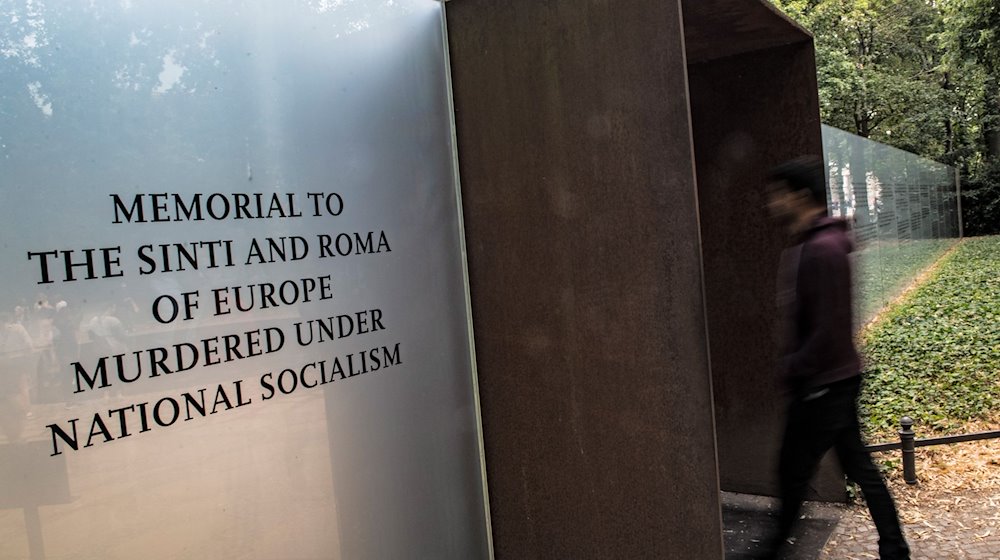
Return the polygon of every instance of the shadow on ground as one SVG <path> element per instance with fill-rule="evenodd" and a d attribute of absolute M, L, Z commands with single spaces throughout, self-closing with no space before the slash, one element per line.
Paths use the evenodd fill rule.
<path fill-rule="evenodd" d="M 748 560 L 761 551 L 764 541 L 775 526 L 779 502 L 773 498 L 724 492 L 722 496 L 725 555 L 726 560 Z M 844 509 L 835 505 L 809 502 L 803 510 L 804 518 L 797 524 L 795 538 L 783 552 L 782 560 L 816 560 L 840 519 Z"/>

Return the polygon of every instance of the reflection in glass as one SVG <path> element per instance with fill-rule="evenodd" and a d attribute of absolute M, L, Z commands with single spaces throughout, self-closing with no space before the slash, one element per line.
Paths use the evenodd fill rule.
<path fill-rule="evenodd" d="M 821 128 L 829 176 L 829 196 L 831 215 L 852 219 L 858 246 L 856 257 L 861 324 L 868 321 L 952 245 L 959 235 L 955 175 L 954 168 L 825 125 Z"/>

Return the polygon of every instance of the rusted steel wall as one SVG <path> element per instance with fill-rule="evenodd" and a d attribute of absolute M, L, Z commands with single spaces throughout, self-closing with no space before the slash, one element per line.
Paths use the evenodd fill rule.
<path fill-rule="evenodd" d="M 447 5 L 460 165 L 491 513 L 497 558 L 722 558 L 722 547 L 710 380 L 701 279 L 701 257 L 680 10 L 677 2 L 536 1 L 454 0 Z"/>

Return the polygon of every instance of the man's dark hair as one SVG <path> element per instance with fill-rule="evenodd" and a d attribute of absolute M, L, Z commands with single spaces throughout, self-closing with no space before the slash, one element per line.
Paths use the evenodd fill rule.
<path fill-rule="evenodd" d="M 772 182 L 783 181 L 791 191 L 796 192 L 806 190 L 815 204 L 826 207 L 827 203 L 826 174 L 825 166 L 821 158 L 814 156 L 803 156 L 785 162 L 773 168 L 770 172 L 768 178 Z"/>

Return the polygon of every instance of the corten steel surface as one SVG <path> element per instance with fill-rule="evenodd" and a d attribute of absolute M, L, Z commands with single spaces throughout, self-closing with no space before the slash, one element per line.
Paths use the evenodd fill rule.
<path fill-rule="evenodd" d="M 795 43 L 810 39 L 808 33 L 765 0 L 682 0 L 687 60 L 692 64 Z"/>
<path fill-rule="evenodd" d="M 447 4 L 460 164 L 491 513 L 497 558 L 528 559 L 585 558 L 721 558 L 723 553 L 706 336 L 702 298 L 697 210 L 678 2 L 536 1 L 454 0 Z"/>
<path fill-rule="evenodd" d="M 778 341 L 775 308 L 776 271 L 784 237 L 768 219 L 764 206 L 765 177 L 771 166 L 802 154 L 822 155 L 822 150 L 813 47 L 809 36 L 801 32 L 799 42 L 690 65 L 689 70 L 692 118 L 696 155 L 716 421 L 721 486 L 723 490 L 772 495 L 777 494 L 776 463 L 784 413 L 784 397 L 775 377 Z M 844 500 L 845 494 L 842 478 L 829 460 L 814 482 L 814 497 L 830 500 Z"/>

